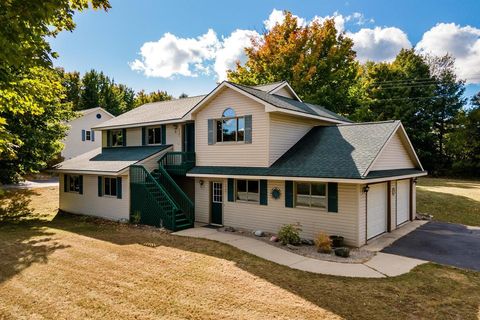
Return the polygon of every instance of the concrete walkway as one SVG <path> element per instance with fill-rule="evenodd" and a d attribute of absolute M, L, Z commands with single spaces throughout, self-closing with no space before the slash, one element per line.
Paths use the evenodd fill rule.
<path fill-rule="evenodd" d="M 200 227 L 188 229 L 173 233 L 175 235 L 209 239 L 221 242 L 232 246 L 267 260 L 299 270 L 322 274 L 350 277 L 379 278 L 401 275 L 408 272 L 416 266 L 427 262 L 426 261 L 378 252 L 373 258 L 366 262 L 356 264 L 325 261 L 311 258 L 300 255 L 278 248 L 256 239 L 234 234 L 219 232 L 215 229 Z"/>
<path fill-rule="evenodd" d="M 58 177 L 47 180 L 30 180 L 32 181 L 26 180 L 21 182 L 17 184 L 1 185 L 0 184 L 0 188 L 7 189 L 31 189 L 49 187 L 57 187 L 59 186 L 59 182 Z"/>

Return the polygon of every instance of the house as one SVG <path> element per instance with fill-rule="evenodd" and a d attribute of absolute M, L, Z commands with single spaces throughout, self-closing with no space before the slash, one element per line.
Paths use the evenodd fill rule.
<path fill-rule="evenodd" d="M 114 118 L 114 116 L 102 108 L 98 107 L 79 111 L 79 117 L 76 118 L 68 123 L 69 129 L 66 137 L 63 142 L 65 146 L 60 155 L 65 159 L 70 159 L 89 151 L 101 147 L 101 139 L 96 139 L 95 133 L 92 129 L 92 127 L 96 126 L 103 122 Z"/>
<path fill-rule="evenodd" d="M 207 95 L 169 101 L 146 104 L 94 127 L 101 137 L 102 147 L 59 164 L 57 170 L 61 175 L 60 209 L 68 212 L 98 216 L 115 220 L 126 220 L 178 230 L 191 227 L 197 222 L 277 232 L 283 224 L 301 223 L 303 237 L 312 238 L 320 231 L 344 236 L 346 243 L 357 247 L 382 234 L 393 230 L 414 219 L 416 212 L 415 178 L 426 174 L 401 123 L 397 121 L 366 123 L 355 123 L 322 107 L 303 102 L 286 82 L 251 87 L 224 81 Z"/>

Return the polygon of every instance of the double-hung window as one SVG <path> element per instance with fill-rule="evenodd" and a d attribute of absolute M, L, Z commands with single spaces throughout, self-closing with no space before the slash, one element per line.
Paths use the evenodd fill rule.
<path fill-rule="evenodd" d="M 156 127 L 153 127 L 147 128 L 147 138 L 148 144 L 154 145 L 155 144 L 161 144 L 161 135 L 162 135 L 160 126 Z"/>
<path fill-rule="evenodd" d="M 85 133 L 85 139 L 88 141 L 92 140 L 91 139 L 91 132 L 90 130 L 86 130 Z"/>
<path fill-rule="evenodd" d="M 301 207 L 326 208 L 327 184 L 325 183 L 316 183 L 300 182 L 296 182 L 296 195 L 295 206 Z"/>
<path fill-rule="evenodd" d="M 66 191 L 69 192 L 79 193 L 80 191 L 80 176 L 78 175 L 67 175 L 66 178 L 66 182 L 67 186 Z"/>
<path fill-rule="evenodd" d="M 124 140 L 123 134 L 121 129 L 117 129 L 119 130 L 111 130 L 110 132 L 110 136 L 111 146 L 114 147 L 123 146 L 123 138 Z"/>
<path fill-rule="evenodd" d="M 104 186 L 103 195 L 110 196 L 117 196 L 117 178 L 105 177 L 104 178 Z"/>
<path fill-rule="evenodd" d="M 242 201 L 257 202 L 258 204 L 259 200 L 259 180 L 236 180 L 236 199 Z"/>
<path fill-rule="evenodd" d="M 245 117 L 236 117 L 234 110 L 230 108 L 226 108 L 222 115 L 222 118 L 216 121 L 216 142 L 236 142 L 245 140 Z"/>

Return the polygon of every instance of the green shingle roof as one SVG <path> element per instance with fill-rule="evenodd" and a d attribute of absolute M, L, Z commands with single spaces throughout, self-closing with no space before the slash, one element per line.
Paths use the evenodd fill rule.
<path fill-rule="evenodd" d="M 326 127 L 322 126 L 315 127 L 309 132 L 288 151 L 272 165 L 268 168 L 254 167 L 195 167 L 188 173 L 199 174 L 245 175 L 272 176 L 332 178 L 345 179 L 358 179 L 383 177 L 397 175 L 401 171 L 395 172 L 390 170 L 383 172 L 372 172 L 366 177 L 365 173 L 391 135 L 395 133 L 399 125 L 398 121 L 383 122 L 339 125 Z M 410 170 L 407 172 L 421 173 L 422 170 Z"/>
<path fill-rule="evenodd" d="M 237 83 L 227 82 L 230 84 L 266 102 L 279 108 L 285 109 L 289 110 L 323 117 L 344 122 L 352 122 L 346 118 L 331 111 L 321 106 L 316 105 L 303 102 L 278 95 L 269 93 L 254 87 L 247 86 L 236 84 Z"/>
<path fill-rule="evenodd" d="M 116 173 L 159 152 L 165 150 L 172 145 L 161 145 L 159 146 L 122 147 L 102 148 L 98 148 L 71 159 L 65 161 L 59 164 L 55 168 L 55 170 L 64 171 L 88 171 L 109 172 Z"/>

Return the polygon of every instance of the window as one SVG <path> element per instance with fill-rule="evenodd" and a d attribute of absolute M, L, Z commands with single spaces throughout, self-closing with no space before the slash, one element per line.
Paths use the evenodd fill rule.
<path fill-rule="evenodd" d="M 236 198 L 237 200 L 255 202 L 259 203 L 259 181 L 257 180 L 236 180 L 237 184 L 236 193 L 237 194 Z"/>
<path fill-rule="evenodd" d="M 111 139 L 111 146 L 114 147 L 123 146 L 123 137 L 122 130 L 120 129 L 118 130 L 112 130 L 110 131 Z"/>
<path fill-rule="evenodd" d="M 326 208 L 326 183 L 312 183 L 296 182 L 296 206 L 307 207 L 322 208 Z"/>
<path fill-rule="evenodd" d="M 87 140 L 91 140 L 91 131 L 86 131 L 85 134 L 85 139 Z"/>
<path fill-rule="evenodd" d="M 215 203 L 221 203 L 223 202 L 222 189 L 222 183 L 217 182 L 213 182 L 212 185 L 212 201 Z"/>
<path fill-rule="evenodd" d="M 104 177 L 104 187 L 103 194 L 109 196 L 117 196 L 117 178 Z"/>
<path fill-rule="evenodd" d="M 68 192 L 72 192 L 79 193 L 80 191 L 80 176 L 78 175 L 67 175 L 66 178 L 66 185 L 67 183 L 66 191 Z"/>
<path fill-rule="evenodd" d="M 147 138 L 148 144 L 161 144 L 161 127 L 153 127 L 147 129 Z"/>
<path fill-rule="evenodd" d="M 236 117 L 233 109 L 227 107 L 222 115 L 222 119 L 216 121 L 216 142 L 231 142 L 244 141 L 245 121 L 245 117 Z"/>
<path fill-rule="evenodd" d="M 99 113 L 97 113 L 96 116 L 97 119 L 101 119 L 102 115 Z"/>

